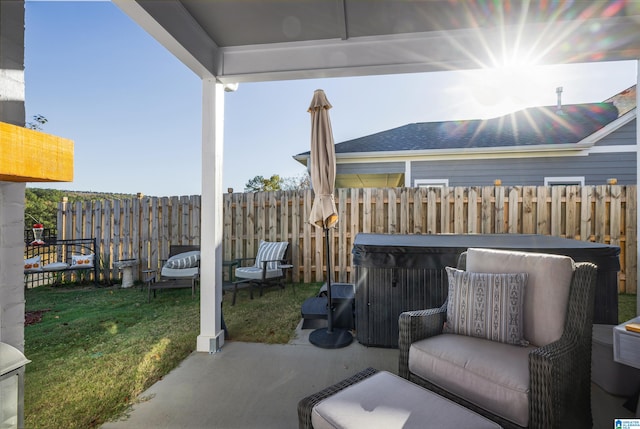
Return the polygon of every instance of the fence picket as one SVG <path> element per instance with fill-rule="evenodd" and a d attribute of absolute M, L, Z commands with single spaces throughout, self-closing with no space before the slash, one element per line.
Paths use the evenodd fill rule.
<path fill-rule="evenodd" d="M 579 224 L 576 222 L 578 214 L 578 197 L 577 190 L 580 189 L 576 186 L 567 186 L 566 191 L 566 212 L 565 216 L 566 226 L 566 238 L 575 239 L 579 236 Z"/>
<path fill-rule="evenodd" d="M 521 194 L 523 191 L 522 187 L 514 186 L 508 190 L 508 211 L 507 209 L 508 216 L 506 232 L 512 234 L 519 233 L 522 229 L 522 218 L 521 209 L 523 205 L 521 203 Z"/>
<path fill-rule="evenodd" d="M 536 194 L 536 187 L 532 186 L 523 186 L 522 207 L 522 234 L 535 234 L 536 232 L 535 223 L 536 225 L 536 200 L 535 202 Z"/>

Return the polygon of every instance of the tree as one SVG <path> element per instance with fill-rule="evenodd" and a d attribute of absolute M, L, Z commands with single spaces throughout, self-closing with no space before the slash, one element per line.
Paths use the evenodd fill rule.
<path fill-rule="evenodd" d="M 276 174 L 267 179 L 260 175 L 256 176 L 248 181 L 245 186 L 245 192 L 264 192 L 282 190 L 301 190 L 310 188 L 310 178 L 307 172 L 298 176 L 292 177 L 287 177 L 283 178 Z"/>
<path fill-rule="evenodd" d="M 311 182 L 309 174 L 306 172 L 302 174 L 294 177 L 283 178 L 281 188 L 284 190 L 302 190 L 311 188 Z"/>
<path fill-rule="evenodd" d="M 282 180 L 279 175 L 275 174 L 267 179 L 260 175 L 256 176 L 248 181 L 245 186 L 245 192 L 257 192 L 276 191 L 282 189 Z"/>
<path fill-rule="evenodd" d="M 25 225 L 25 229 L 30 229 L 34 223 L 42 223 L 45 228 L 56 229 L 57 219 L 57 212 L 58 202 L 62 200 L 63 192 L 59 190 L 48 189 L 25 188 L 25 214 L 24 219 Z"/>

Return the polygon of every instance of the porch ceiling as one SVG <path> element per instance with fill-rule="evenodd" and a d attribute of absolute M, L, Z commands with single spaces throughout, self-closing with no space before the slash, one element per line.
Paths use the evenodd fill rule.
<path fill-rule="evenodd" d="M 215 77 L 224 83 L 347 76 L 468 69 L 499 65 L 514 59 L 528 58 L 541 64 L 640 59 L 640 0 L 618 1 L 565 1 L 495 2 L 440 0 L 378 0 L 374 1 L 350 0 L 112 0 L 123 10 L 201 77 Z"/>

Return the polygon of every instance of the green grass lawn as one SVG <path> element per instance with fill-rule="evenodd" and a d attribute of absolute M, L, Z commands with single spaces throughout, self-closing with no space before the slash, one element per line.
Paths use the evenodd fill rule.
<path fill-rule="evenodd" d="M 192 299 L 189 289 L 163 290 L 147 304 L 147 294 L 139 289 L 77 287 L 41 287 L 26 291 L 26 308 L 28 312 L 44 310 L 41 321 L 25 327 L 25 354 L 32 362 L 26 366 L 25 387 L 25 426 L 30 429 L 45 428 L 93 428 L 125 412 L 138 395 L 174 368 L 193 351 L 199 331 L 199 298 Z M 284 289 L 268 289 L 263 296 L 250 301 L 247 290 L 239 291 L 237 305 L 231 306 L 231 293 L 224 296 L 224 315 L 231 341 L 286 343 L 291 339 L 300 320 L 300 306 L 306 298 L 317 294 L 321 284 L 297 284 Z M 620 323 L 635 316 L 636 295 L 619 295 Z"/>
<path fill-rule="evenodd" d="M 631 319 L 636 316 L 636 305 L 637 307 L 636 295 L 624 294 L 618 294 L 618 315 L 619 323 L 622 323 Z"/>
<path fill-rule="evenodd" d="M 25 327 L 25 354 L 32 362 L 26 366 L 25 387 L 25 426 L 29 428 L 91 428 L 125 412 L 138 395 L 174 368 L 194 350 L 199 328 L 199 298 L 192 299 L 189 289 L 163 290 L 148 304 L 146 294 L 137 289 L 78 287 L 40 287 L 26 291 L 26 312 L 43 311 L 41 321 Z M 321 284 L 312 284 L 265 291 L 264 296 L 249 300 L 247 291 L 239 291 L 237 305 L 231 306 L 231 293 L 224 296 L 224 315 L 232 340 L 253 342 L 286 343 L 292 338 L 300 318 L 300 307 L 304 299 L 317 293 Z"/>

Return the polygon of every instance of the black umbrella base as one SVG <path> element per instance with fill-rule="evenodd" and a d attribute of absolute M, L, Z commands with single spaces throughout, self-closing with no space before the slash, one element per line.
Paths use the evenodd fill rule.
<path fill-rule="evenodd" d="M 328 328 L 322 328 L 312 331 L 309 337 L 309 341 L 314 345 L 321 348 L 330 349 L 334 349 L 346 347 L 353 341 L 353 337 L 349 331 L 344 329 L 332 329 L 332 332 L 328 332 Z"/>

